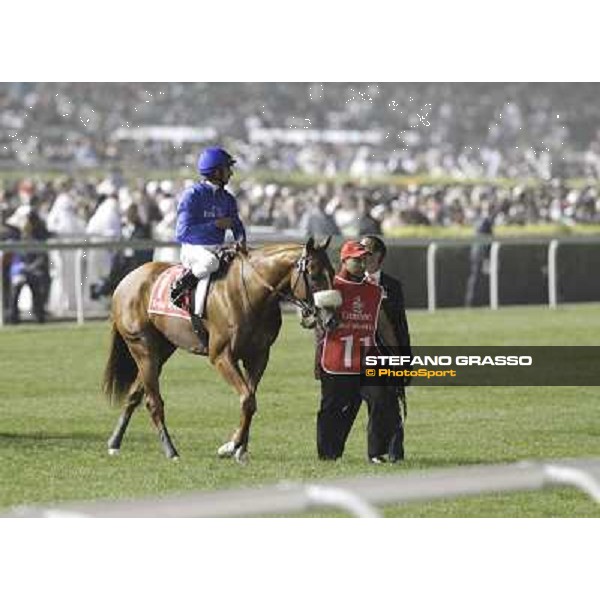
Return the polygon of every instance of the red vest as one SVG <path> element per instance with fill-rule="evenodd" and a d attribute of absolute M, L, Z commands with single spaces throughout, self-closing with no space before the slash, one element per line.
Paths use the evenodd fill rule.
<path fill-rule="evenodd" d="M 376 346 L 375 335 L 382 296 L 382 289 L 376 284 L 370 281 L 356 282 L 346 280 L 336 275 L 333 288 L 339 290 L 342 296 L 342 303 L 340 310 L 341 324 L 334 330 L 326 333 L 321 361 L 321 366 L 325 372 L 335 374 L 360 374 L 361 346 Z"/>

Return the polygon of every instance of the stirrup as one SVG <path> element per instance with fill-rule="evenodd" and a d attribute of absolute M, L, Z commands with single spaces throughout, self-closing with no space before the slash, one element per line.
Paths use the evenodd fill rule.
<path fill-rule="evenodd" d="M 173 283 L 170 292 L 171 301 L 174 305 L 179 306 L 184 297 L 185 292 L 192 290 L 194 286 L 199 280 L 193 273 L 191 270 L 187 270 Z"/>
<path fill-rule="evenodd" d="M 182 303 L 184 299 L 186 290 L 179 287 L 173 287 L 170 292 L 170 299 L 172 303 L 182 309 Z"/>
<path fill-rule="evenodd" d="M 202 346 L 206 349 L 208 349 L 209 339 L 208 332 L 202 323 L 202 318 L 196 314 L 191 314 L 191 321 L 192 327 Z"/>

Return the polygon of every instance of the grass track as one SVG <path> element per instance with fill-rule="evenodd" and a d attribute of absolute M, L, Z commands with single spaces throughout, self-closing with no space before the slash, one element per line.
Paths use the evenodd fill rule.
<path fill-rule="evenodd" d="M 107 457 L 104 445 L 119 412 L 105 404 L 99 392 L 99 382 L 107 353 L 108 324 L 28 326 L 0 330 L 0 507 L 78 499 L 139 497 L 203 489 L 245 486 L 288 479 L 311 479 L 515 460 L 600 455 L 600 394 L 598 388 L 415 388 L 410 390 L 405 464 L 375 467 L 365 463 L 365 410 L 361 412 L 349 440 L 344 458 L 336 464 L 324 464 L 315 459 L 314 431 L 319 389 L 312 377 L 312 334 L 302 329 L 287 317 L 259 392 L 259 409 L 252 429 L 251 462 L 246 468 L 216 458 L 215 451 L 234 429 L 238 416 L 237 399 L 206 361 L 180 352 L 167 364 L 162 378 L 168 424 L 183 459 L 177 465 L 165 460 L 145 410 L 134 416 L 119 458 Z M 416 310 L 409 313 L 414 345 L 546 345 L 595 345 L 600 335 L 600 304 L 566 305 L 553 312 L 543 307 L 508 307 L 499 311 L 449 309 L 430 314 Z M 504 494 L 452 501 L 385 507 L 386 516 L 600 516 L 600 509 L 577 491 L 554 490 L 537 493 Z"/>

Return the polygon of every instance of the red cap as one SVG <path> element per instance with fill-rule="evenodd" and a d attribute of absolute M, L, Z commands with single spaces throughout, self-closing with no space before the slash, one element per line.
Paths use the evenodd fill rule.
<path fill-rule="evenodd" d="M 344 260 L 348 258 L 358 258 L 370 254 L 370 252 L 361 244 L 358 241 L 350 240 L 344 243 L 341 248 L 341 259 Z"/>

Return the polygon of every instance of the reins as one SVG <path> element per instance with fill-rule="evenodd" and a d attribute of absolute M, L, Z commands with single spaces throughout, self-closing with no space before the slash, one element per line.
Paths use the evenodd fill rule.
<path fill-rule="evenodd" d="M 244 264 L 247 262 L 257 277 L 262 286 L 266 288 L 280 300 L 291 303 L 301 309 L 304 317 L 314 312 L 314 304 L 311 286 L 309 281 L 308 262 L 308 258 L 306 255 L 306 248 L 304 248 L 301 257 L 295 262 L 295 271 L 297 271 L 298 275 L 294 284 L 291 288 L 291 293 L 284 293 L 273 286 L 265 279 L 245 255 L 241 254 L 241 277 L 249 304 L 250 300 L 246 286 L 246 282 L 244 274 Z M 298 283 L 301 275 L 303 279 L 309 300 L 300 300 L 294 296 L 294 292 Z"/>

